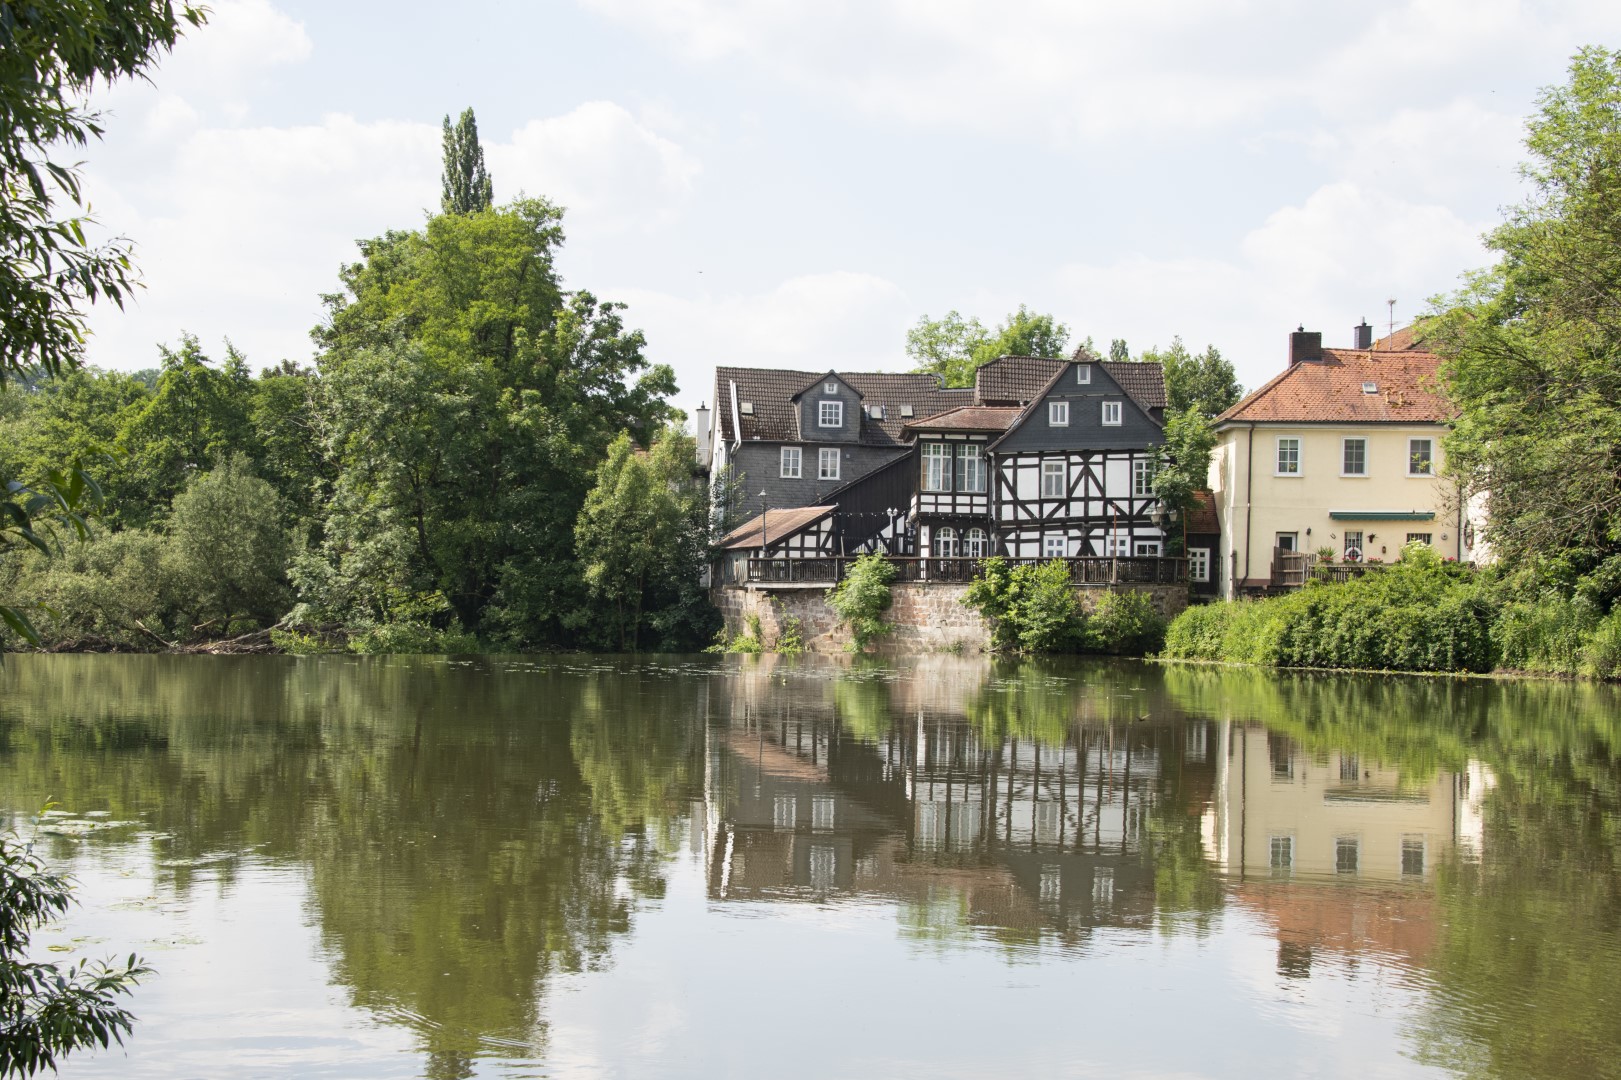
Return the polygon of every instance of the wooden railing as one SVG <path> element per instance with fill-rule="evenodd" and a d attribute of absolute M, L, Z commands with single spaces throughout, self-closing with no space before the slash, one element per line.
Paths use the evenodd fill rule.
<path fill-rule="evenodd" d="M 1145 584 L 1181 584 L 1188 582 L 1188 562 L 1187 558 L 1154 556 L 1092 557 L 1064 558 L 1071 582 L 1079 585 Z M 748 559 L 744 582 L 764 584 L 833 584 L 843 579 L 845 568 L 855 559 L 832 558 L 802 558 Z M 888 560 L 897 570 L 893 581 L 915 583 L 967 583 L 979 576 L 985 560 L 976 558 L 937 558 L 893 557 Z M 1010 565 L 1045 563 L 1054 560 L 1006 558 Z"/>
<path fill-rule="evenodd" d="M 1308 580 L 1319 580 L 1336 583 L 1341 583 L 1370 572 L 1385 570 L 1385 563 L 1333 563 L 1321 560 L 1315 553 L 1295 551 L 1274 547 L 1271 567 L 1271 583 L 1274 588 L 1299 588 Z"/>

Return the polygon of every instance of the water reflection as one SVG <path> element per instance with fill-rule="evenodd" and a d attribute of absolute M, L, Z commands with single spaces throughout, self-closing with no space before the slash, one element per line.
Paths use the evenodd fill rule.
<path fill-rule="evenodd" d="M 876 666 L 770 657 L 720 661 L 19 657 L 0 668 L 0 802 L 17 813 L 52 795 L 76 812 L 99 811 L 142 826 L 54 840 L 56 855 L 93 867 L 101 852 L 150 850 L 148 873 L 166 896 L 253 887 L 254 868 L 276 864 L 305 874 L 309 915 L 330 975 L 351 1006 L 414 1033 L 426 1076 L 467 1077 L 489 1062 L 548 1062 L 556 1000 L 583 973 L 638 967 L 638 925 L 693 865 L 707 907 L 689 918 L 697 936 L 733 915 L 856 904 L 890 910 L 900 939 L 941 963 L 987 945 L 1025 963 L 1080 964 L 1134 941 L 1163 940 L 1192 975 L 1208 942 L 1261 940 L 1280 986 L 1390 977 L 1421 990 L 1423 1006 L 1391 1040 L 1411 1059 L 1455 1072 L 1499 1076 L 1615 1075 L 1621 1042 L 1609 998 L 1621 974 L 1621 793 L 1614 753 L 1621 709 L 1606 687 L 1283 675 L 1100 662 L 1007 665 L 943 656 Z M 706 983 L 721 1008 L 729 983 Z"/>

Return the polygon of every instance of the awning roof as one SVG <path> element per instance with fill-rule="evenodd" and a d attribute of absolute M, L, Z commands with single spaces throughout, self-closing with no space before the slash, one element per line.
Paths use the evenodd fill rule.
<path fill-rule="evenodd" d="M 1342 510 L 1338 511 L 1330 511 L 1330 518 L 1336 520 L 1379 520 L 1402 521 L 1426 521 L 1435 519 L 1434 511 L 1376 511 Z"/>

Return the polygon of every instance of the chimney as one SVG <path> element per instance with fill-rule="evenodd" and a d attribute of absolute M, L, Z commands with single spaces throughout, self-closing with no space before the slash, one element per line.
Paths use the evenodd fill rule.
<path fill-rule="evenodd" d="M 1290 368 L 1302 362 L 1322 360 L 1322 332 L 1306 332 L 1303 325 L 1290 335 L 1289 364 Z"/>
<path fill-rule="evenodd" d="M 697 459 L 700 466 L 707 470 L 710 466 L 712 450 L 710 425 L 711 411 L 704 402 L 694 412 L 694 431 Z"/>
<path fill-rule="evenodd" d="M 1359 350 L 1368 350 L 1372 348 L 1373 340 L 1373 334 L 1372 327 L 1367 322 L 1364 316 L 1360 324 L 1353 329 L 1353 348 Z"/>

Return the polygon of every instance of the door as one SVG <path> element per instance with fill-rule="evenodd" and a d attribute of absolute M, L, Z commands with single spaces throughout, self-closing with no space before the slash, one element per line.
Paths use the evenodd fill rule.
<path fill-rule="evenodd" d="M 1298 534 L 1293 532 L 1286 533 L 1280 532 L 1276 534 L 1275 547 L 1281 550 L 1291 552 L 1298 550 Z"/>

